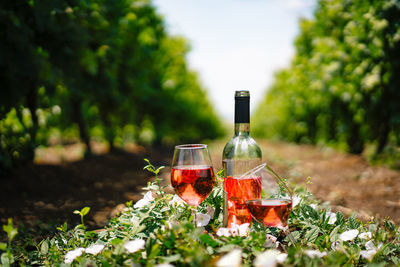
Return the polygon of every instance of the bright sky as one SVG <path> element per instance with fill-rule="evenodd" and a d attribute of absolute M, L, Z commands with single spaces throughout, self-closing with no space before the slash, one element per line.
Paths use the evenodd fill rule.
<path fill-rule="evenodd" d="M 189 67 L 198 72 L 202 83 L 207 89 L 210 99 L 221 117 L 233 123 L 234 111 L 234 90 L 250 90 L 251 96 L 251 111 L 255 108 L 264 95 L 272 80 L 274 72 L 280 68 L 288 65 L 294 52 L 294 39 L 298 32 L 298 18 L 311 16 L 316 0 L 152 0 L 159 12 L 164 15 L 169 33 L 176 35 L 182 35 L 188 39 L 192 49 L 188 56 Z"/>

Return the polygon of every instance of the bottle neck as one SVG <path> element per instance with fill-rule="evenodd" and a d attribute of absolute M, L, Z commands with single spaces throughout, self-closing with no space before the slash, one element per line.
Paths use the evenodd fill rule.
<path fill-rule="evenodd" d="M 250 123 L 235 123 L 234 127 L 235 135 L 236 136 L 249 136 L 250 132 Z"/>

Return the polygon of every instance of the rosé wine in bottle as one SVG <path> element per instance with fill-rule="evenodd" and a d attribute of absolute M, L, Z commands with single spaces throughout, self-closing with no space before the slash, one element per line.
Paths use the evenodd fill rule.
<path fill-rule="evenodd" d="M 246 200 L 257 199 L 261 197 L 261 182 L 260 177 L 253 177 L 243 178 L 239 179 L 231 177 L 227 177 L 224 181 L 224 192 L 226 192 L 227 210 L 228 217 L 227 220 L 228 227 L 230 227 L 232 223 L 239 224 L 247 223 L 251 222 L 251 215 L 245 203 Z M 244 187 L 249 190 L 242 190 L 243 186 Z"/>

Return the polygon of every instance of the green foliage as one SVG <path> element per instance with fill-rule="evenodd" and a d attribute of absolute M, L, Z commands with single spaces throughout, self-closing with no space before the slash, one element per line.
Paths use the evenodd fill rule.
<path fill-rule="evenodd" d="M 255 135 L 297 142 L 333 144 L 354 153 L 361 153 L 367 143 L 375 145 L 375 152 L 380 153 L 390 141 L 397 147 L 400 143 L 400 94 L 398 89 L 400 85 L 400 26 L 400 3 L 395 1 L 336 0 L 332 1 L 320 0 L 317 4 L 313 19 L 301 19 L 300 24 L 300 33 L 295 41 L 296 53 L 289 67 L 276 73 L 274 83 L 268 91 L 264 101 L 255 114 Z"/>
<path fill-rule="evenodd" d="M 85 142 L 90 153 L 90 140 L 94 133 L 104 141 L 108 142 L 111 148 L 115 145 L 121 145 L 127 140 L 148 145 L 152 144 L 161 145 L 173 144 L 177 142 L 192 142 L 207 138 L 214 138 L 222 134 L 222 127 L 195 72 L 189 70 L 185 59 L 190 47 L 184 38 L 171 36 L 166 32 L 163 20 L 149 0 L 138 0 L 108 1 L 102 0 L 80 1 L 33 1 L 17 0 L 0 3 L 0 24 L 3 29 L 0 33 L 0 77 L 3 85 L 0 94 L 0 167 L 11 168 L 17 163 L 32 159 L 34 147 L 46 143 L 52 128 L 62 133 L 71 129 L 79 129 L 79 138 Z"/>
<path fill-rule="evenodd" d="M 80 215 L 81 219 L 81 226 L 84 227 L 85 227 L 84 224 L 83 217 L 89 213 L 90 209 L 90 207 L 85 207 L 83 208 L 79 211 L 80 210 L 76 210 L 72 213 L 79 215 Z"/>
<path fill-rule="evenodd" d="M 304 266 L 357 266 L 371 264 L 380 265 L 384 264 L 395 265 L 399 263 L 400 243 L 400 228 L 389 221 L 381 223 L 374 221 L 366 222 L 358 221 L 354 215 L 347 219 L 340 213 L 331 213 L 328 205 L 318 205 L 309 192 L 301 188 L 295 190 L 296 197 L 300 199 L 299 204 L 293 208 L 289 221 L 290 228 L 295 244 L 282 230 L 274 228 L 266 229 L 255 224 L 245 236 L 235 235 L 226 236 L 215 234 L 222 225 L 222 189 L 220 183 L 215 187 L 213 193 L 198 207 L 201 212 L 206 213 L 207 208 L 215 208 L 214 216 L 205 227 L 195 227 L 190 207 L 185 204 L 173 202 L 174 195 L 165 193 L 160 185 L 158 175 L 161 168 L 156 168 L 147 161 L 148 165 L 145 168 L 156 176 L 156 181 L 149 183 L 145 190 L 156 193 L 154 199 L 147 199 L 146 204 L 133 206 L 130 202 L 119 216 L 111 219 L 108 225 L 100 231 L 87 231 L 79 225 L 73 229 L 66 231 L 66 225 L 60 226 L 60 233 L 41 242 L 34 251 L 26 251 L 23 246 L 14 246 L 10 255 L 21 265 L 35 265 L 58 266 L 69 264 L 76 266 L 124 266 L 128 265 L 149 266 L 164 263 L 169 263 L 175 266 L 215 266 L 220 257 L 236 248 L 242 250 L 241 259 L 243 266 L 251 266 L 259 254 L 277 247 L 288 255 L 283 265 Z M 272 234 L 277 238 L 277 242 L 270 240 Z"/>

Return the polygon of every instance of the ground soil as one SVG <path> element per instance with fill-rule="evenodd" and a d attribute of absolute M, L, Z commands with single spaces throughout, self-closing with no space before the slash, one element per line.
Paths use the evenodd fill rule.
<path fill-rule="evenodd" d="M 36 151 L 35 162 L 19 168 L 6 177 L 1 179 L 0 214 L 0 223 L 5 224 L 8 218 L 13 218 L 22 230 L 33 234 L 38 239 L 55 231 L 56 227 L 66 221 L 70 228 L 79 223 L 80 218 L 72 212 L 87 206 L 91 207 L 91 211 L 85 218 L 85 222 L 91 229 L 102 228 L 111 216 L 116 216 L 123 207 L 123 202 L 140 200 L 142 187 L 153 178 L 151 174 L 143 170 L 144 158 L 149 158 L 154 165 L 170 165 L 173 148 L 158 151 L 130 145 L 127 150 L 103 154 L 108 150 L 98 144 L 93 147 L 97 155 L 82 160 L 83 145 L 78 144 L 61 147 L 42 148 Z M 390 217 L 395 223 L 400 223 L 400 172 L 381 166 L 371 166 L 360 156 L 351 155 L 329 149 L 323 149 L 312 146 L 260 141 L 263 152 L 263 157 L 275 170 L 296 183 L 305 185 L 305 180 L 309 175 L 313 184 L 308 187 L 320 201 L 329 201 L 334 210 L 339 210 L 349 215 L 356 210 L 361 219 L 367 220 L 372 217 L 383 218 Z M 221 169 L 221 156 L 224 142 L 213 142 L 210 147 L 215 170 Z M 164 168 L 162 175 L 168 185 L 169 168 Z M 0 240 L 5 238 L 3 233 Z"/>

